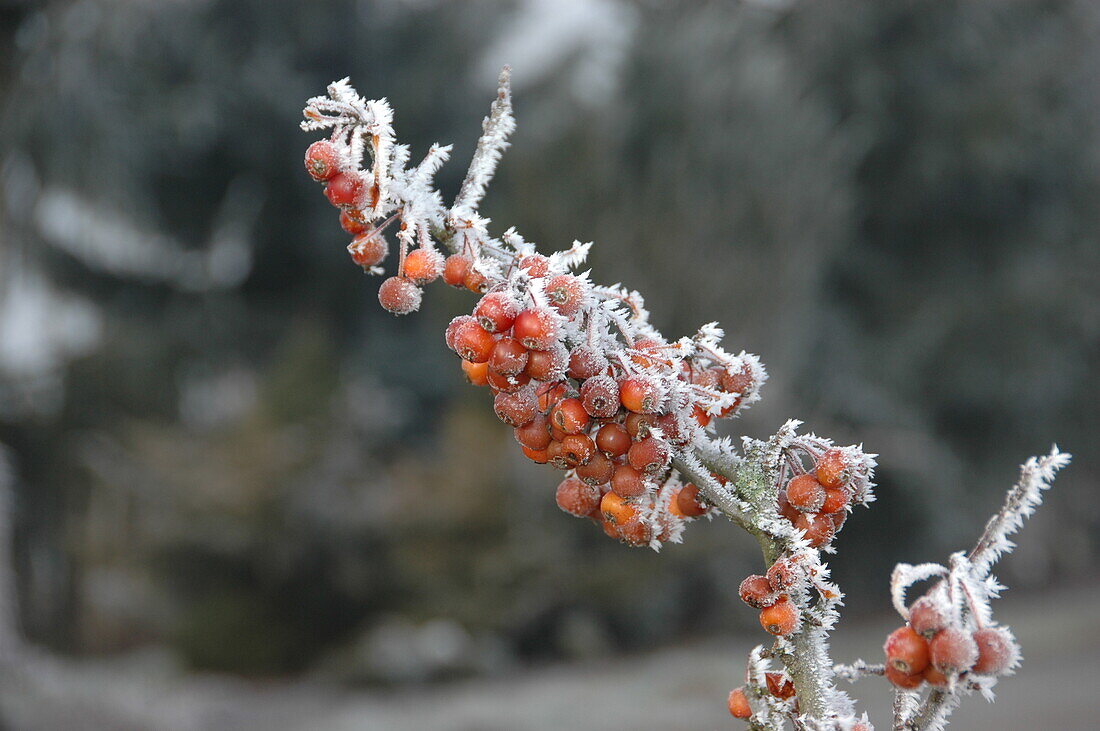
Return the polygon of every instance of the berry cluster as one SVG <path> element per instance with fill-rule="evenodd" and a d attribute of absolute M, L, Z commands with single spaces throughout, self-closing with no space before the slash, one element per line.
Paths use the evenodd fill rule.
<path fill-rule="evenodd" d="M 465 253 L 454 254 L 445 261 L 444 280 L 452 285 L 485 292 L 470 314 L 455 318 L 447 328 L 446 343 L 462 360 L 462 367 L 470 383 L 491 388 L 496 416 L 511 427 L 526 457 L 568 472 L 557 489 L 557 504 L 565 512 L 599 522 L 607 534 L 633 546 L 654 546 L 678 538 L 684 523 L 709 512 L 694 483 L 682 483 L 670 464 L 676 450 L 686 447 L 717 416 L 732 416 L 754 396 L 764 374 L 754 357 L 745 355 L 730 357 L 690 340 L 669 344 L 652 330 L 635 340 L 626 326 L 615 332 L 618 297 L 592 285 L 587 276 L 566 272 L 558 257 L 516 252 L 512 268 L 496 279 L 483 276 Z"/>
<path fill-rule="evenodd" d="M 869 478 L 874 462 L 857 447 L 833 447 L 825 448 L 814 439 L 807 439 L 788 454 L 784 466 L 784 477 L 790 472 L 795 473 L 778 492 L 777 510 L 805 539 L 812 548 L 826 548 L 844 525 L 853 502 L 867 502 L 869 498 Z M 805 472 L 799 452 L 808 456 L 815 463 L 812 470 Z"/>
<path fill-rule="evenodd" d="M 913 689 L 924 683 L 937 687 L 947 687 L 974 676 L 996 677 L 1006 674 L 1018 661 L 1018 647 L 1010 629 L 998 626 L 978 626 L 972 629 L 944 598 L 940 587 L 916 600 L 910 607 L 908 623 L 891 633 L 884 644 L 886 678 L 898 688 Z M 968 613 L 973 622 L 977 623 L 977 614 Z"/>
<path fill-rule="evenodd" d="M 777 559 L 764 575 L 750 575 L 743 580 L 739 588 L 740 598 L 751 607 L 760 610 L 759 620 L 763 629 L 773 635 L 783 637 L 791 634 L 798 629 L 800 622 L 800 611 L 791 600 L 789 592 L 800 580 L 800 568 L 792 558 L 782 557 Z"/>
<path fill-rule="evenodd" d="M 378 291 L 382 307 L 395 314 L 406 314 L 419 308 L 423 286 L 437 279 L 482 295 L 471 314 L 455 318 L 446 329 L 446 344 L 460 357 L 467 380 L 492 391 L 496 416 L 512 427 L 525 455 L 539 464 L 550 464 L 569 473 L 557 490 L 557 504 L 568 513 L 598 521 L 607 534 L 635 547 L 678 539 L 684 523 L 709 512 L 694 484 L 681 482 L 670 464 L 675 450 L 685 447 L 716 418 L 732 417 L 755 400 L 766 375 L 755 355 L 727 355 L 717 344 L 722 332 L 710 324 L 693 337 L 670 343 L 646 323 L 640 295 L 613 287 L 599 287 L 569 269 L 584 258 L 588 246 L 578 245 L 566 252 L 544 257 L 514 233 L 490 246 L 463 245 L 459 252 L 444 258 L 423 226 L 414 238 L 403 221 L 397 235 L 402 247 L 396 275 L 385 280 Z M 308 173 L 324 185 L 327 198 L 341 209 L 340 225 L 355 237 L 348 248 L 354 262 L 375 273 L 388 251 L 383 231 L 393 218 L 376 227 L 369 224 L 368 211 L 378 202 L 367 173 L 347 169 L 349 158 L 333 140 L 320 140 L 308 147 L 305 160 Z"/>

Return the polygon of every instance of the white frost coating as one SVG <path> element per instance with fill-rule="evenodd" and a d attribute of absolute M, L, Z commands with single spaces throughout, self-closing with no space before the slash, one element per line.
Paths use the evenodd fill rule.
<path fill-rule="evenodd" d="M 908 620 L 909 612 L 905 602 L 907 588 L 915 583 L 937 576 L 944 576 L 948 570 L 940 564 L 928 563 L 913 565 L 905 563 L 898 563 L 892 573 L 890 583 L 892 605 L 902 618 Z"/>
<path fill-rule="evenodd" d="M 1009 490 L 1001 510 L 990 519 L 981 537 L 969 556 L 977 576 L 985 576 L 1002 554 L 1012 550 L 1014 544 L 1007 538 L 1021 528 L 1025 520 L 1032 515 L 1042 500 L 1042 491 L 1049 488 L 1057 472 L 1069 464 L 1072 455 L 1060 451 L 1055 444 L 1047 457 L 1030 457 L 1021 467 L 1020 476 L 1016 484 Z"/>
<path fill-rule="evenodd" d="M 452 215 L 460 217 L 476 210 L 494 173 L 501 156 L 508 145 L 507 139 L 515 128 L 515 121 L 512 113 L 510 79 L 510 67 L 504 66 L 499 77 L 497 99 L 492 103 L 489 115 L 483 120 L 483 134 L 479 139 L 475 153 L 465 179 L 455 200 Z"/>

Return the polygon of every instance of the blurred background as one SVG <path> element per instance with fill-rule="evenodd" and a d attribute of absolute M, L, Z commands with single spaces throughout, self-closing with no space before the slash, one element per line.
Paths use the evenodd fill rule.
<path fill-rule="evenodd" d="M 378 283 L 349 262 L 335 214 L 301 166 L 308 138 L 297 127 L 304 100 L 345 75 L 368 97 L 388 97 L 415 160 L 436 140 L 456 147 L 439 179 L 446 196 L 457 192 L 502 64 L 512 64 L 519 127 L 483 208 L 498 233 L 511 224 L 547 251 L 594 239 L 593 278 L 641 289 L 661 330 L 676 336 L 715 318 L 727 328 L 729 349 L 759 353 L 771 373 L 762 402 L 723 430 L 763 438 L 792 416 L 817 432 L 880 454 L 878 501 L 849 520 L 831 565 L 848 598 L 836 659 L 874 658 L 892 625 L 886 583 L 894 562 L 938 560 L 972 542 L 1026 457 L 1057 444 L 1076 456 L 998 574 L 1011 587 L 998 616 L 1015 625 L 1028 660 L 994 707 L 973 699 L 957 719 L 960 729 L 1093 728 L 1100 701 L 1088 690 L 1100 636 L 1091 607 L 1098 598 L 1100 390 L 1100 6 L 1088 0 L 654 2 L 617 0 L 306 2 L 263 0 L 0 0 L 0 585 L 0 729 L 299 729 L 735 728 L 723 705 L 759 635 L 755 615 L 736 599 L 740 579 L 763 568 L 754 542 L 722 521 L 698 524 L 659 554 L 625 548 L 554 506 L 555 471 L 528 463 L 442 342 L 445 323 L 474 304 L 470 295 L 434 285 L 420 314 L 395 320 L 376 304 Z M 867 680 L 855 687 L 883 728 L 890 693 Z"/>

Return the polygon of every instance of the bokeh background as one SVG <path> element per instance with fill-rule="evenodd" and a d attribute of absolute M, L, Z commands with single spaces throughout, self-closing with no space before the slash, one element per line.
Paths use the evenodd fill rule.
<path fill-rule="evenodd" d="M 762 568 L 754 543 L 722 521 L 692 525 L 683 544 L 656 553 L 626 549 L 554 506 L 555 472 L 527 463 L 443 344 L 444 324 L 473 305 L 469 295 L 435 285 L 419 314 L 395 320 L 376 305 L 377 283 L 349 263 L 335 215 L 301 167 L 309 137 L 297 130 L 303 101 L 346 74 L 365 95 L 389 97 L 414 158 L 436 140 L 456 147 L 439 180 L 446 194 L 457 192 L 502 64 L 512 64 L 519 127 L 484 206 L 498 232 L 511 224 L 549 251 L 594 239 L 593 277 L 641 289 L 666 334 L 721 320 L 731 348 L 760 353 L 771 374 L 763 400 L 725 432 L 763 437 L 794 416 L 817 432 L 880 454 L 879 501 L 849 520 L 832 564 L 850 605 L 837 647 L 874 656 L 891 624 L 885 581 L 895 561 L 939 560 L 970 543 L 1027 456 L 1057 444 L 1077 456 L 998 573 L 1011 588 L 1001 617 L 1015 622 L 1029 661 L 996 707 L 975 699 L 958 719 L 961 728 L 1092 728 L 1100 702 L 1089 690 L 1100 634 L 1090 610 L 1100 595 L 1097 439 L 1100 435 L 1100 6 L 1088 0 L 645 2 L 618 0 L 295 2 L 268 0 L 0 0 L 0 422 L 1 462 L 0 729 L 313 729 L 730 728 L 724 694 L 741 680 L 746 650 L 761 640 L 754 615 L 736 600 L 740 578 Z M 887 690 L 867 680 L 855 689 L 886 724 Z"/>

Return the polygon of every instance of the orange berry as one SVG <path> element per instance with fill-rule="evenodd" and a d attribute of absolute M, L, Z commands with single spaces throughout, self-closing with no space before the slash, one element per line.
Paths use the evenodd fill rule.
<path fill-rule="evenodd" d="M 567 464 L 571 467 L 587 464 L 596 452 L 595 444 L 590 437 L 582 434 L 566 435 L 562 442 L 562 454 Z"/>
<path fill-rule="evenodd" d="M 827 488 L 841 488 L 847 481 L 849 462 L 843 451 L 835 447 L 826 451 L 817 464 L 815 469 L 818 481 Z"/>
<path fill-rule="evenodd" d="M 514 427 L 520 427 L 532 421 L 537 414 L 537 402 L 531 389 L 527 389 L 514 393 L 498 393 L 494 400 L 494 410 L 497 416 L 504 422 Z"/>
<path fill-rule="evenodd" d="M 795 568 L 791 561 L 785 558 L 781 558 L 776 560 L 766 573 L 766 577 L 773 590 L 782 591 L 791 588 L 797 582 L 798 576 Z"/>
<path fill-rule="evenodd" d="M 422 292 L 416 285 L 407 279 L 395 276 L 389 278 L 383 282 L 379 289 L 378 296 L 379 301 L 383 308 L 395 315 L 402 315 L 411 313 L 419 309 L 422 297 Z"/>
<path fill-rule="evenodd" d="M 929 664 L 920 675 L 925 682 L 937 687 L 946 687 L 948 684 L 948 677 L 942 673 L 933 666 Z"/>
<path fill-rule="evenodd" d="M 637 514 L 636 509 L 632 506 L 622 497 L 612 491 L 604 494 L 601 500 L 600 507 L 601 512 L 605 520 L 617 526 L 624 524 Z"/>
<path fill-rule="evenodd" d="M 736 688 L 729 693 L 728 700 L 728 707 L 729 711 L 733 717 L 741 719 L 747 719 L 751 717 L 752 711 L 747 698 L 742 688 Z"/>
<path fill-rule="evenodd" d="M 584 517 L 591 513 L 600 503 L 600 490 L 575 478 L 567 478 L 559 484 L 556 493 L 556 502 L 562 510 L 578 517 Z"/>
<path fill-rule="evenodd" d="M 506 292 L 492 292 L 484 296 L 475 307 L 473 314 L 483 328 L 492 333 L 502 333 L 511 328 L 518 313 L 518 307 L 512 296 Z"/>
<path fill-rule="evenodd" d="M 820 508 L 820 513 L 830 514 L 835 513 L 846 508 L 849 502 L 849 494 L 847 490 L 843 488 L 826 488 L 824 491 L 825 498 Z"/>
<path fill-rule="evenodd" d="M 506 393 L 513 393 L 519 390 L 529 383 L 530 377 L 523 373 L 512 375 L 503 375 L 489 368 L 487 372 L 487 381 L 490 387 L 498 391 Z"/>
<path fill-rule="evenodd" d="M 485 363 L 474 363 L 464 360 L 460 360 L 461 367 L 467 379 L 472 385 L 479 386 L 483 386 L 487 385 L 488 365 Z"/>
<path fill-rule="evenodd" d="M 583 403 L 578 398 L 567 398 L 554 405 L 550 412 L 550 419 L 552 424 L 567 434 L 578 434 L 586 430 L 590 422 L 590 417 L 583 407 Z"/>
<path fill-rule="evenodd" d="M 887 665 L 893 667 L 899 672 L 905 675 L 919 674 L 930 664 L 929 643 L 908 625 L 897 629 L 889 635 L 884 645 L 884 650 Z"/>
<path fill-rule="evenodd" d="M 616 466 L 612 461 L 597 449 L 587 463 L 577 467 L 576 473 L 579 478 L 591 485 L 603 485 L 610 481 L 614 473 Z"/>
<path fill-rule="evenodd" d="M 909 610 L 909 624 L 917 633 L 929 639 L 947 625 L 947 619 L 934 600 L 928 596 L 923 596 L 914 601 Z"/>
<path fill-rule="evenodd" d="M 978 648 L 978 659 L 971 669 L 974 674 L 995 676 L 1000 675 L 1007 671 L 1015 661 L 1017 656 L 1016 642 L 1008 628 L 996 627 L 978 629 L 973 636 Z"/>
<path fill-rule="evenodd" d="M 615 493 L 624 498 L 636 497 L 645 493 L 646 486 L 643 474 L 629 464 L 616 466 L 610 480 L 611 488 Z"/>
<path fill-rule="evenodd" d="M 503 375 L 516 375 L 524 371 L 527 365 L 529 351 L 521 345 L 518 341 L 508 337 L 504 337 L 495 342 L 488 364 L 497 373 Z"/>
<path fill-rule="evenodd" d="M 359 235 L 348 245 L 347 249 L 353 261 L 358 265 L 366 269 L 376 266 L 383 261 L 388 252 L 387 243 L 381 235 Z"/>
<path fill-rule="evenodd" d="M 977 662 L 979 653 L 978 646 L 971 634 L 960 629 L 949 627 L 937 633 L 928 643 L 930 659 L 933 666 L 946 675 L 952 675 L 968 670 Z"/>
<path fill-rule="evenodd" d="M 472 263 L 468 257 L 460 254 L 456 254 L 448 257 L 445 261 L 443 275 L 442 275 L 444 282 L 454 287 L 462 288 Z"/>
<path fill-rule="evenodd" d="M 522 445 L 522 450 L 525 456 L 526 456 L 537 464 L 546 464 L 548 461 L 548 451 L 544 449 L 540 450 L 532 449 Z"/>
<path fill-rule="evenodd" d="M 643 377 L 634 377 L 622 381 L 620 385 L 620 396 L 623 406 L 633 412 L 641 414 L 649 414 L 656 413 L 660 405 L 661 395 L 657 382 L 652 379 Z"/>
<path fill-rule="evenodd" d="M 655 437 L 650 436 L 633 444 L 628 451 L 628 458 L 630 465 L 641 472 L 649 474 L 656 474 L 662 472 L 668 465 L 671 458 L 671 452 L 667 443 Z"/>
<path fill-rule="evenodd" d="M 422 286 L 434 281 L 442 274 L 444 267 L 444 258 L 437 250 L 426 248 L 419 248 L 406 255 L 404 266 L 404 276 L 417 285 Z"/>
<path fill-rule="evenodd" d="M 636 516 L 619 526 L 619 535 L 621 540 L 630 546 L 639 547 L 647 545 L 653 540 L 653 528 L 647 523 L 642 521 L 640 517 Z"/>
<path fill-rule="evenodd" d="M 496 341 L 491 334 L 485 330 L 472 319 L 460 323 L 455 330 L 453 339 L 456 353 L 465 360 L 476 363 L 483 363 L 488 361 L 496 345 Z"/>
<path fill-rule="evenodd" d="M 750 575 L 743 580 L 739 587 L 739 597 L 749 606 L 759 609 L 767 608 L 775 604 L 778 598 L 766 577 L 759 575 Z"/>
<path fill-rule="evenodd" d="M 517 315 L 513 325 L 513 336 L 517 339 L 526 347 L 532 350 L 548 350 L 557 342 L 558 330 L 557 322 L 553 313 L 545 308 L 536 307 L 522 311 Z"/>
<path fill-rule="evenodd" d="M 558 381 L 564 378 L 566 373 L 567 355 L 565 348 L 559 344 L 554 344 L 551 348 L 544 350 L 529 350 L 528 361 L 525 371 L 531 378 L 542 382 Z"/>
<path fill-rule="evenodd" d="M 790 600 L 784 597 L 771 606 L 762 610 L 760 614 L 760 624 L 769 633 L 778 636 L 785 636 L 791 634 L 798 625 L 799 611 Z"/>
<path fill-rule="evenodd" d="M 697 486 L 692 483 L 687 483 L 676 492 L 672 497 L 670 501 L 670 508 L 680 516 L 692 518 L 704 515 L 707 511 L 707 507 L 699 502 L 698 498 L 699 490 Z"/>
<path fill-rule="evenodd" d="M 919 687 L 923 681 L 922 674 L 919 673 L 910 675 L 902 672 L 891 666 L 887 665 L 885 671 L 885 676 L 891 683 L 897 687 L 905 689 L 913 689 Z"/>
<path fill-rule="evenodd" d="M 625 427 L 616 423 L 611 423 L 601 426 L 596 435 L 596 446 L 609 457 L 617 457 L 627 453 L 632 443 L 631 439 Z"/>
<path fill-rule="evenodd" d="M 795 529 L 803 532 L 806 539 L 812 548 L 820 548 L 828 544 L 835 535 L 836 527 L 831 516 L 806 513 L 799 513 L 793 523 Z"/>
<path fill-rule="evenodd" d="M 802 474 L 791 479 L 788 483 L 786 489 L 787 502 L 799 511 L 813 513 L 820 511 L 825 500 L 825 490 L 812 474 Z"/>
<path fill-rule="evenodd" d="M 552 440 L 548 430 L 549 423 L 543 414 L 537 413 L 531 421 L 515 429 L 515 437 L 518 442 L 525 447 L 537 450 L 545 450 Z"/>

